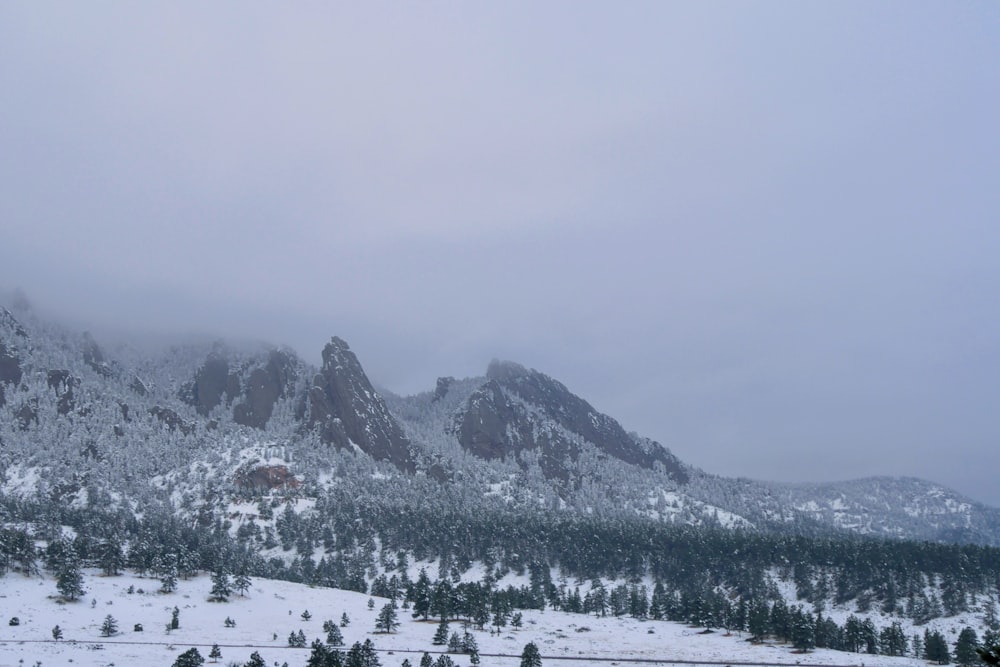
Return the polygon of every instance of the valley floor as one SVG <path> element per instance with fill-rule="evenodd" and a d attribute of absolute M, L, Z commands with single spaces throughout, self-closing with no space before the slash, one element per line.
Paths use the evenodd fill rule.
<path fill-rule="evenodd" d="M 310 649 L 288 647 L 288 634 L 302 630 L 308 641 L 325 638 L 323 620 L 338 621 L 345 612 L 351 621 L 342 631 L 347 646 L 371 638 L 385 667 L 398 667 L 406 657 L 416 666 L 425 650 L 435 657 L 442 648 L 431 643 L 437 624 L 412 620 L 408 611 L 399 609 L 400 629 L 392 634 L 375 633 L 375 617 L 387 600 L 376 598 L 373 610 L 368 607 L 370 595 L 256 578 L 246 597 L 235 596 L 223 603 L 207 601 L 212 582 L 207 575 L 180 582 L 177 592 L 165 595 L 155 592 L 160 582 L 128 574 L 108 578 L 90 570 L 85 576 L 86 595 L 74 603 L 61 603 L 51 576 L 32 577 L 10 574 L 0 578 L 0 667 L 60 666 L 87 667 L 170 667 L 180 653 L 194 645 L 206 659 L 213 643 L 223 650 L 220 665 L 243 664 L 256 649 L 269 665 L 287 663 L 291 667 L 303 666 Z M 524 627 L 518 630 L 507 628 L 499 634 L 473 630 L 484 666 L 517 667 L 524 644 L 532 641 L 539 647 L 544 664 L 565 667 L 591 667 L 595 665 L 717 662 L 721 664 L 814 665 L 885 667 L 926 664 L 921 660 L 818 650 L 800 655 L 784 645 L 752 645 L 743 638 L 718 632 L 701 634 L 702 630 L 670 622 L 578 615 L 549 610 L 524 612 Z M 118 635 L 102 638 L 101 627 L 108 614 L 117 621 Z M 178 609 L 179 629 L 166 632 L 174 608 Z M 468 655 L 451 655 L 458 665 L 469 665 Z M 63 640 L 52 641 L 52 627 L 62 628 Z M 461 622 L 451 622 L 451 630 L 461 632 Z M 227 616 L 236 623 L 235 627 L 224 627 Z M 308 610 L 312 618 L 303 621 L 302 613 Z M 16 615 L 20 625 L 7 624 Z"/>

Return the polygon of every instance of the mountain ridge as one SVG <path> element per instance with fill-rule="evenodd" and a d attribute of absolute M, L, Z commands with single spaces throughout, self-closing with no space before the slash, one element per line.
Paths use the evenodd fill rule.
<path fill-rule="evenodd" d="M 101 479 L 109 491 L 145 494 L 132 473 L 162 476 L 183 468 L 192 458 L 216 466 L 239 442 L 280 444 L 293 457 L 287 474 L 262 475 L 262 479 L 312 478 L 316 468 L 330 467 L 330 447 L 388 463 L 403 475 L 426 475 L 439 483 L 460 484 L 519 503 L 532 496 L 577 512 L 625 512 L 673 523 L 740 525 L 762 530 L 838 530 L 900 538 L 1000 544 L 1000 512 L 929 481 L 886 477 L 881 484 L 856 480 L 835 484 L 788 484 L 719 477 L 687 465 L 658 442 L 632 434 L 555 379 L 516 363 L 493 360 L 481 378 L 441 378 L 434 389 L 404 398 L 375 389 L 348 343 L 334 336 L 324 348 L 322 367 L 312 367 L 287 348 L 265 345 L 249 351 L 220 343 L 170 348 L 158 357 L 121 355 L 104 350 L 90 334 L 66 330 L 29 315 L 23 322 L 5 308 L 0 316 L 0 410 L 5 416 L 0 434 L 1 472 L 8 477 L 14 463 L 39 462 L 52 487 L 67 464 L 87 479 Z M 60 462 L 50 460 L 55 438 L 69 446 Z M 99 463 L 116 461 L 119 468 L 102 469 Z"/>

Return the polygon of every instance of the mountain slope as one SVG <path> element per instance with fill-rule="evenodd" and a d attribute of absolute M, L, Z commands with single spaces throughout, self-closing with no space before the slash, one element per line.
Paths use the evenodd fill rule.
<path fill-rule="evenodd" d="M 485 498 L 498 499 L 512 508 L 539 505 L 581 515 L 638 516 L 673 524 L 737 526 L 792 532 L 848 531 L 901 538 L 1000 544 L 1000 510 L 974 503 L 942 487 L 918 480 L 884 479 L 821 485 L 787 485 L 723 478 L 689 467 L 655 441 L 632 434 L 553 378 L 510 362 L 492 362 L 483 378 L 440 379 L 434 390 L 406 398 L 375 390 L 348 343 L 334 336 L 323 350 L 323 366 L 314 369 L 288 349 L 269 346 L 236 348 L 220 342 L 176 345 L 153 356 L 122 347 L 105 349 L 90 335 L 67 330 L 26 313 L 16 315 L 4 309 L 0 314 L 0 477 L 20 494 L 56 494 L 72 503 L 103 497 L 108 503 L 186 505 L 221 515 L 226 495 L 295 484 L 305 493 L 319 493 L 321 481 L 345 466 L 370 466 L 342 455 L 370 457 L 374 467 L 391 464 L 396 487 L 463 497 L 471 508 Z M 162 486 L 148 485 L 153 478 L 172 481 Z M 441 487 L 423 487 L 427 478 Z"/>

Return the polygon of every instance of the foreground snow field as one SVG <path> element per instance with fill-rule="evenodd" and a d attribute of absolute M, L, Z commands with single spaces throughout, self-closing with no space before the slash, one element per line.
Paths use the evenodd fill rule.
<path fill-rule="evenodd" d="M 111 578 L 87 571 L 84 597 L 70 604 L 59 601 L 52 576 L 27 578 L 13 573 L 0 578 L 0 667 L 32 666 L 117 667 L 169 667 L 180 653 L 194 645 L 206 659 L 213 643 L 222 647 L 220 665 L 243 664 L 256 649 L 269 665 L 287 663 L 291 667 L 303 666 L 310 650 L 288 647 L 288 634 L 302 630 L 308 641 L 326 636 L 322 629 L 324 619 L 339 622 L 345 612 L 351 621 L 342 631 L 347 647 L 357 641 L 373 640 L 383 666 L 398 667 L 406 657 L 416 666 L 424 650 L 435 656 L 445 647 L 431 646 L 437 623 L 413 621 L 408 611 L 399 609 L 400 629 L 391 635 L 375 633 L 375 617 L 387 600 L 374 597 L 374 609 L 369 608 L 370 595 L 256 578 L 246 597 L 234 596 L 227 602 L 208 602 L 211 580 L 206 574 L 180 583 L 175 593 L 165 595 L 155 592 L 160 582 L 127 574 Z M 474 631 L 484 666 L 517 667 L 524 644 L 535 641 L 546 664 L 574 667 L 616 663 L 719 661 L 725 664 L 748 663 L 819 665 L 898 666 L 925 664 L 922 660 L 846 653 L 822 650 L 799 655 L 786 646 L 753 646 L 740 637 L 719 632 L 701 635 L 701 630 L 670 622 L 589 616 L 551 611 L 524 611 L 524 627 L 518 630 L 507 628 L 498 636 L 486 631 Z M 118 635 L 102 638 L 101 625 L 109 614 L 118 622 Z M 178 608 L 179 629 L 166 632 L 174 607 Z M 52 628 L 57 625 L 63 630 L 62 641 L 52 641 Z M 452 655 L 457 665 L 469 665 L 468 655 Z M 461 632 L 461 622 L 452 621 L 451 630 Z M 235 627 L 224 627 L 227 617 L 235 621 Z M 11 617 L 17 617 L 20 625 L 9 626 Z M 302 620 L 306 610 L 312 618 Z"/>

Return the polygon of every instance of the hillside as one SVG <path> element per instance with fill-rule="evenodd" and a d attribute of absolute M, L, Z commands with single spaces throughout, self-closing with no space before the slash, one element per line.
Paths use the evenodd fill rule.
<path fill-rule="evenodd" d="M 981 630 L 994 623 L 1000 580 L 998 513 L 928 481 L 884 478 L 825 485 L 791 485 L 720 477 L 688 465 L 655 440 L 631 433 L 554 378 L 511 362 L 492 362 L 483 377 L 439 380 L 434 390 L 406 397 L 376 390 L 347 342 L 335 337 L 324 347 L 322 367 L 312 367 L 286 348 L 213 342 L 180 344 L 152 355 L 126 346 L 103 346 L 90 335 L 6 309 L 0 312 L 0 524 L 0 572 L 53 575 L 71 552 L 85 566 L 155 572 L 158 577 L 218 570 L 372 594 L 386 590 L 385 574 L 415 561 L 437 562 L 436 582 L 478 575 L 481 600 L 521 609 L 626 610 L 630 589 L 587 601 L 585 591 L 596 582 L 647 583 L 643 599 L 663 619 L 749 628 L 749 610 L 802 605 L 805 613 L 820 614 L 833 608 L 862 613 L 877 610 L 902 622 L 921 624 L 973 614 Z M 509 594 L 495 585 L 509 575 L 529 577 L 530 589 Z M 581 582 L 584 592 L 557 584 L 560 580 Z"/>

